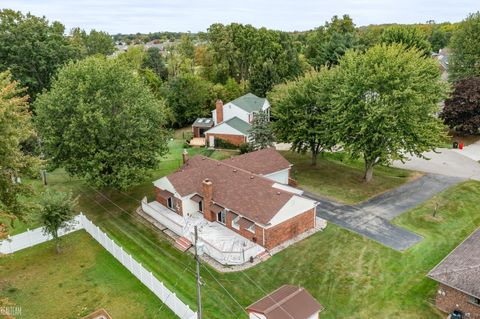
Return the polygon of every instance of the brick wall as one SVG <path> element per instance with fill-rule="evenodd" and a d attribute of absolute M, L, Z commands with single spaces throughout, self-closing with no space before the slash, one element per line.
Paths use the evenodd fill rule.
<path fill-rule="evenodd" d="M 215 136 L 215 139 L 221 139 L 227 141 L 232 144 L 237 145 L 237 146 L 243 143 L 245 143 L 245 136 L 241 135 L 220 134 L 211 133 L 207 133 L 206 136 L 208 141 L 209 136 Z"/>
<path fill-rule="evenodd" d="M 230 213 L 227 213 L 226 220 L 226 224 L 225 226 L 235 232 L 252 241 L 254 241 L 254 237 L 256 242 L 256 243 L 260 245 L 263 245 L 263 228 L 257 225 L 253 226 L 255 227 L 255 233 L 252 233 L 252 232 L 242 228 L 238 229 L 237 229 L 232 226 L 233 219 L 237 216 Z"/>
<path fill-rule="evenodd" d="M 469 318 L 474 319 L 480 319 L 480 306 L 475 305 L 469 302 L 469 295 L 455 289 L 439 283 L 436 295 L 436 306 L 441 310 L 449 314 L 455 310 L 459 310 L 465 313 L 471 313 Z M 439 294 L 438 291 L 442 291 L 445 293 Z"/>
<path fill-rule="evenodd" d="M 173 203 L 174 211 L 178 214 L 182 216 L 183 216 L 183 204 L 181 200 L 175 197 L 171 197 L 173 198 Z M 155 196 L 155 200 L 164 206 L 168 208 L 167 198 L 162 197 L 159 192 L 160 190 L 159 188 L 155 187 L 154 186 Z"/>
<path fill-rule="evenodd" d="M 311 209 L 274 227 L 265 230 L 265 246 L 267 249 L 271 249 L 281 244 L 286 241 L 291 239 L 301 234 L 310 229 L 314 228 L 315 224 L 315 209 Z M 261 244 L 260 240 L 258 244 Z"/>

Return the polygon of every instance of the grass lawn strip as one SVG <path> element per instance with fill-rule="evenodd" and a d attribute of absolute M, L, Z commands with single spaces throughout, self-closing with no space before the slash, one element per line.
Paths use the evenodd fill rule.
<path fill-rule="evenodd" d="M 55 254 L 54 243 L 50 241 L 0 258 L 1 279 L 0 284 L 1 295 L 14 302 L 23 309 L 21 318 L 81 318 L 99 308 L 104 308 L 115 318 L 177 318 L 174 314 L 150 291 L 108 252 L 84 231 L 81 230 L 63 237 L 63 253 L 59 255 Z"/>

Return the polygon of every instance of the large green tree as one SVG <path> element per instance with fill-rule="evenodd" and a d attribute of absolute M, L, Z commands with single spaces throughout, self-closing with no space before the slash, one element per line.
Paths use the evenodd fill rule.
<path fill-rule="evenodd" d="M 449 78 L 454 81 L 473 76 L 480 76 L 480 12 L 478 12 L 468 16 L 468 18 L 461 22 L 453 33 L 450 45 L 452 51 L 450 59 Z"/>
<path fill-rule="evenodd" d="M 338 63 L 339 58 L 349 49 L 353 47 L 357 44 L 357 40 L 355 26 L 352 19 L 347 15 L 345 15 L 341 18 L 334 16 L 331 21 L 309 33 L 307 37 L 307 44 L 305 52 L 305 56 L 310 64 L 317 69 L 325 65 L 334 65 Z"/>
<path fill-rule="evenodd" d="M 302 77 L 284 84 L 277 85 L 269 94 L 269 99 L 272 104 L 273 117 L 277 120 L 273 121 L 274 131 L 278 141 L 292 144 L 292 150 L 301 153 L 310 152 L 312 165 L 316 165 L 318 155 L 322 152 L 330 149 L 337 144 L 334 133 L 336 129 L 333 125 L 332 105 L 331 100 L 333 92 L 334 76 L 335 70 L 330 70 L 326 68 L 322 68 L 319 72 L 311 72 Z"/>
<path fill-rule="evenodd" d="M 368 183 L 372 178 L 374 165 L 385 164 L 394 159 L 404 160 L 407 154 L 422 156 L 423 152 L 431 150 L 441 142 L 445 130 L 442 122 L 436 115 L 439 110 L 439 102 L 446 97 L 448 85 L 441 80 L 436 61 L 423 56 L 424 52 L 413 48 L 409 50 L 402 44 L 384 45 L 375 45 L 364 53 L 357 51 L 349 51 L 340 62 L 336 80 L 334 103 L 335 113 L 335 129 L 346 150 L 354 157 L 363 157 L 365 164 L 365 179 Z"/>
<path fill-rule="evenodd" d="M 426 35 L 421 30 L 414 26 L 405 26 L 399 25 L 397 26 L 392 26 L 385 29 L 381 37 L 381 42 L 388 44 L 399 43 L 404 45 L 408 48 L 415 48 L 419 50 L 425 57 L 430 56 L 431 52 L 431 47 Z"/>
<path fill-rule="evenodd" d="M 78 203 L 77 198 L 73 198 L 71 193 L 66 193 L 48 190 L 43 195 L 41 202 L 41 208 L 39 216 L 40 222 L 43 227 L 44 233 L 53 237 L 53 239 L 56 243 L 56 250 L 57 254 L 61 252 L 61 238 L 59 233 L 61 229 L 67 230 L 75 224 L 74 218 L 75 214 L 75 208 Z"/>
<path fill-rule="evenodd" d="M 160 101 L 154 97 L 142 80 L 131 68 L 120 60 L 97 57 L 90 57 L 75 63 L 70 63 L 59 71 L 57 78 L 53 81 L 51 90 L 40 95 L 34 104 L 37 110 L 36 125 L 40 135 L 45 155 L 50 159 L 52 164 L 64 167 L 69 174 L 83 177 L 90 183 L 98 187 L 111 187 L 124 189 L 144 179 L 147 170 L 158 166 L 160 156 L 167 152 L 164 107 Z"/>
<path fill-rule="evenodd" d="M 170 80 L 166 85 L 164 89 L 164 94 L 166 101 L 166 103 L 171 113 L 170 124 L 175 127 L 183 127 L 192 123 L 197 117 L 208 116 L 211 109 L 213 109 L 213 101 L 211 84 L 196 76 L 191 74 L 184 74 Z"/>
<path fill-rule="evenodd" d="M 44 17 L 40 18 L 30 14 L 25 15 L 20 12 L 16 12 L 8 9 L 0 10 L 0 72 L 7 70 L 11 71 L 14 78 L 20 81 L 22 85 L 27 87 L 29 95 L 32 99 L 45 88 L 49 88 L 50 82 L 57 69 L 71 59 L 79 56 L 78 48 L 72 44 L 64 34 L 65 28 L 61 23 L 57 22 L 49 23 Z"/>
<path fill-rule="evenodd" d="M 12 220 L 16 218 L 24 218 L 26 210 L 25 203 L 21 201 L 21 197 L 31 194 L 31 190 L 24 184 L 18 181 L 20 177 L 26 175 L 32 175 L 38 166 L 39 162 L 36 158 L 26 154 L 21 149 L 21 143 L 35 134 L 31 122 L 31 115 L 28 110 L 28 96 L 25 95 L 25 89 L 20 88 L 18 81 L 12 81 L 11 76 L 9 72 L 4 72 L 0 74 L 0 217 L 8 217 Z"/>
<path fill-rule="evenodd" d="M 88 34 L 83 30 L 79 28 L 74 28 L 70 33 L 70 39 L 74 45 L 78 47 L 83 56 L 93 55 L 97 54 L 106 55 L 111 55 L 115 50 L 113 39 L 108 33 L 101 31 L 91 30 Z"/>
<path fill-rule="evenodd" d="M 168 70 L 166 66 L 163 58 L 159 49 L 155 47 L 150 47 L 146 52 L 144 58 L 143 56 L 142 68 L 148 68 L 152 70 L 162 81 L 166 81 L 168 77 Z"/>

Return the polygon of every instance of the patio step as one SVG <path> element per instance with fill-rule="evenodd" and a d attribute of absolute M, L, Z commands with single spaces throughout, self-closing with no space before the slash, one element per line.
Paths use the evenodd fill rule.
<path fill-rule="evenodd" d="M 187 251 L 192 245 L 192 242 L 186 238 L 184 237 L 179 237 L 175 242 L 174 246 L 183 252 Z"/>
<path fill-rule="evenodd" d="M 258 258 L 262 261 L 268 260 L 271 256 L 269 252 L 267 251 L 265 251 L 261 253 L 258 256 Z"/>

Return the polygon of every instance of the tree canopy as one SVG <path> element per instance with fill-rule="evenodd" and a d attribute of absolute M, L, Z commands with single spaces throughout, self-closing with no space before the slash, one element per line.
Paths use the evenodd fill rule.
<path fill-rule="evenodd" d="M 274 146 L 275 138 L 273 131 L 270 121 L 268 112 L 262 111 L 259 112 L 254 114 L 253 121 L 252 119 L 251 127 L 249 131 L 251 142 L 250 142 L 252 149 L 256 150 L 259 149 L 263 149 Z"/>
<path fill-rule="evenodd" d="M 349 49 L 354 47 L 357 43 L 355 27 L 353 20 L 347 15 L 345 15 L 341 18 L 334 16 L 331 21 L 316 29 L 308 35 L 305 54 L 309 63 L 317 69 L 325 65 L 329 65 L 329 66 L 337 64 L 339 59 Z"/>
<path fill-rule="evenodd" d="M 313 72 L 307 73 L 304 77 L 282 84 L 276 86 L 268 96 L 272 106 L 273 117 L 277 120 L 273 123 L 276 136 L 279 141 L 292 144 L 292 150 L 300 153 L 304 153 L 310 150 L 312 157 L 312 165 L 316 165 L 317 158 L 318 154 L 335 146 L 336 142 L 334 136 L 331 98 L 333 93 L 332 88 L 334 77 L 334 70 L 330 70 L 326 68 L 322 68 L 319 72 Z"/>
<path fill-rule="evenodd" d="M 90 183 L 98 187 L 112 187 L 123 189 L 142 180 L 145 176 L 146 170 L 156 168 L 159 162 L 159 157 L 167 152 L 164 107 L 159 100 L 155 98 L 140 78 L 128 65 L 117 59 L 107 59 L 99 57 L 90 57 L 84 60 L 70 63 L 59 71 L 58 76 L 53 82 L 51 90 L 40 95 L 35 102 L 37 112 L 36 123 L 42 142 L 45 154 L 53 165 L 63 166 L 69 174 L 85 178 Z"/>
<path fill-rule="evenodd" d="M 449 61 L 450 65 L 449 70 L 449 78 L 454 81 L 473 76 L 480 76 L 480 12 L 478 12 L 468 16 L 468 18 L 461 22 L 452 36 L 451 41 L 451 56 Z"/>
<path fill-rule="evenodd" d="M 80 51 L 82 56 L 88 56 L 92 55 L 99 54 L 107 56 L 112 54 L 115 50 L 114 43 L 112 37 L 108 33 L 101 31 L 91 30 L 88 34 L 83 30 L 79 28 L 74 28 L 71 32 L 71 40 L 73 44 L 77 46 Z"/>
<path fill-rule="evenodd" d="M 17 81 L 13 81 L 9 72 L 0 73 L 0 216 L 6 216 L 12 219 L 17 218 L 23 219 L 27 210 L 24 203 L 20 200 L 21 196 L 29 195 L 32 191 L 24 184 L 18 182 L 18 178 L 25 175 L 31 175 L 35 173 L 39 163 L 38 159 L 22 152 L 21 147 L 21 143 L 35 134 L 31 122 L 31 115 L 28 110 L 28 96 L 24 95 L 26 89 L 22 89 Z"/>
<path fill-rule="evenodd" d="M 419 50 L 425 57 L 430 56 L 431 52 L 431 46 L 427 39 L 427 36 L 420 30 L 414 26 L 392 26 L 386 29 L 385 29 L 381 37 L 381 42 L 388 44 L 398 43 L 403 44 L 408 48 L 415 48 Z"/>
<path fill-rule="evenodd" d="M 445 105 L 442 111 L 441 116 L 449 127 L 462 134 L 480 134 L 480 77 L 471 77 L 459 81 L 454 84 L 454 90 L 451 97 L 445 101 Z"/>
<path fill-rule="evenodd" d="M 380 163 L 384 164 L 393 159 L 404 160 L 407 153 L 422 156 L 423 152 L 433 149 L 440 143 L 444 133 L 444 127 L 441 120 L 436 115 L 439 110 L 439 103 L 446 95 L 448 85 L 441 80 L 436 62 L 430 58 L 423 57 L 424 52 L 413 48 L 408 50 L 403 44 L 383 45 L 375 45 L 364 53 L 357 51 L 349 51 L 340 62 L 336 81 L 334 102 L 337 123 L 335 129 L 342 144 L 353 157 L 363 157 L 365 164 L 365 181 L 371 180 L 374 166 Z"/>
<path fill-rule="evenodd" d="M 41 208 L 39 218 L 44 230 L 44 233 L 52 236 L 56 243 L 56 249 L 57 253 L 61 253 L 61 238 L 58 231 L 62 228 L 68 228 L 74 226 L 75 207 L 76 207 L 78 203 L 77 198 L 72 198 L 72 194 L 48 190 L 43 195 L 41 202 Z"/>
<path fill-rule="evenodd" d="M 79 57 L 79 53 L 64 34 L 65 28 L 61 23 L 57 22 L 50 23 L 44 17 L 40 18 L 30 14 L 25 15 L 20 12 L 16 12 L 8 9 L 0 10 L 0 72 L 10 70 L 14 78 L 20 81 L 23 86 L 27 87 L 28 93 L 32 99 L 45 88 L 49 88 L 51 80 L 57 69 L 71 59 Z"/>

